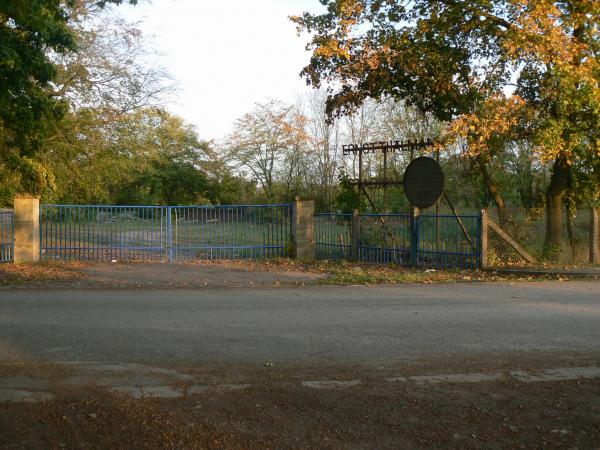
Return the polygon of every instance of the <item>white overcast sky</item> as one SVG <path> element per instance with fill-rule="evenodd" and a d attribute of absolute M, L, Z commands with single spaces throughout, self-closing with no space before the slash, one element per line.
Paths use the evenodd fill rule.
<path fill-rule="evenodd" d="M 294 24 L 289 21 L 288 16 L 297 15 L 304 11 L 320 12 L 325 8 L 316 0 L 153 0 L 149 3 L 142 0 L 137 6 L 121 6 L 117 9 L 129 20 L 139 21 L 144 34 L 153 36 L 154 47 L 164 56 L 161 61 L 178 83 L 180 91 L 177 97 L 168 101 L 168 109 L 196 126 L 201 139 L 218 139 L 230 132 L 235 119 L 252 110 L 254 104 L 272 98 L 293 102 L 297 94 L 307 90 L 305 81 L 299 77 L 299 72 L 308 63 L 310 55 L 304 49 L 308 39 L 306 35 L 298 37 Z"/>

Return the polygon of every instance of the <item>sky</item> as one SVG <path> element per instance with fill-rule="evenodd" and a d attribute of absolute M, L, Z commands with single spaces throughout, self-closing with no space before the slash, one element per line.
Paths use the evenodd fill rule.
<path fill-rule="evenodd" d="M 304 11 L 319 12 L 325 9 L 317 0 L 153 0 L 149 3 L 142 1 L 136 6 L 119 6 L 119 13 L 129 20 L 137 21 L 144 34 L 152 38 L 153 45 L 162 55 L 160 60 L 178 84 L 179 94 L 167 100 L 167 109 L 195 125 L 201 139 L 220 139 L 230 132 L 236 119 L 253 109 L 255 103 L 273 98 L 292 103 L 300 93 L 307 91 L 306 83 L 298 74 L 309 61 L 310 54 L 304 50 L 309 39 L 307 35 L 298 36 L 295 26 L 287 17 L 300 14 Z"/>

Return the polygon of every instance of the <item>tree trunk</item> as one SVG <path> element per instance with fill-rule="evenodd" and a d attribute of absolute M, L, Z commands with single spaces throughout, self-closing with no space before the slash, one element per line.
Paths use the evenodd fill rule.
<path fill-rule="evenodd" d="M 563 217 L 562 212 L 563 202 L 563 198 L 567 190 L 570 173 L 570 165 L 564 155 L 559 155 L 555 161 L 550 182 L 546 192 L 546 219 L 547 217 L 544 253 L 546 258 L 556 258 L 560 250 Z"/>
<path fill-rule="evenodd" d="M 490 175 L 482 155 L 478 155 L 476 158 L 477 165 L 479 168 L 485 186 L 488 192 L 492 197 L 496 205 L 499 223 L 500 227 L 507 231 L 509 221 L 505 209 L 505 202 L 501 194 L 500 188 L 492 178 Z"/>
<path fill-rule="evenodd" d="M 487 167 L 481 155 L 477 155 L 477 163 L 484 182 L 486 188 L 494 200 L 498 209 L 502 211 L 505 207 L 505 202 L 501 194 L 499 186 L 497 185 L 491 177 L 487 169 Z"/>

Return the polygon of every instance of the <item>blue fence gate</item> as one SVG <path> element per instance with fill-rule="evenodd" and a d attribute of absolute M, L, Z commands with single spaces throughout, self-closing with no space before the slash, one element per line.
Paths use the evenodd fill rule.
<path fill-rule="evenodd" d="M 14 250 L 14 214 L 12 210 L 0 210 L 0 262 L 9 262 L 13 260 Z"/>
<path fill-rule="evenodd" d="M 416 218 L 409 214 L 363 214 L 354 219 L 351 214 L 315 213 L 315 234 L 317 259 L 351 259 L 353 238 L 357 245 L 356 254 L 358 261 L 392 264 L 425 268 L 463 269 L 473 269 L 481 267 L 481 218 L 480 214 L 453 216 L 455 215 L 421 215 Z M 359 236 L 353 237 L 353 228 Z M 355 219 L 359 222 L 353 225 Z"/>
<path fill-rule="evenodd" d="M 288 256 L 291 240 L 291 204 L 275 204 L 268 205 L 178 206 L 41 205 L 40 210 L 40 252 L 42 260 L 70 260 L 125 261 L 138 260 L 183 261 L 202 259 L 225 259 L 268 258 Z M 481 266 L 481 216 L 477 214 L 456 216 L 450 215 L 422 215 L 416 218 L 409 214 L 364 214 L 354 218 L 352 214 L 315 213 L 316 255 L 318 259 L 350 259 L 355 255 L 359 261 L 428 268 L 473 269 Z M 0 210 L 0 262 L 12 261 L 14 250 L 14 213 L 9 210 Z"/>
<path fill-rule="evenodd" d="M 168 247 L 170 252 L 169 260 L 270 258 L 286 256 L 290 235 L 291 220 L 290 215 L 291 206 L 287 204 L 277 204 L 273 205 L 243 205 L 204 207 L 179 206 L 166 208 L 170 231 Z"/>
<path fill-rule="evenodd" d="M 157 260 L 180 261 L 199 259 L 232 259 L 286 257 L 290 234 L 290 204 L 271 205 L 185 206 L 146 206 L 44 205 L 40 206 L 40 251 L 42 259 L 77 260 Z"/>

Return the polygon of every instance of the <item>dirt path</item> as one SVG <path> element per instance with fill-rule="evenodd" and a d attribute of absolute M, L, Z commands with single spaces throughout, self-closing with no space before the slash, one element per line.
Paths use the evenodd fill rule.
<path fill-rule="evenodd" d="M 9 288 L 87 288 L 114 289 L 168 289 L 172 288 L 185 289 L 195 289 L 209 287 L 269 287 L 285 285 L 290 286 L 307 284 L 322 279 L 325 275 L 300 264 L 289 261 L 275 263 L 246 261 L 200 261 L 191 263 L 84 263 L 80 262 L 64 263 L 53 263 L 30 265 L 8 265 L 0 266 L 0 285 Z"/>
<path fill-rule="evenodd" d="M 157 263 L 153 264 L 93 264 L 81 269 L 90 283 L 116 287 L 161 288 L 244 287 L 257 287 L 287 285 L 295 285 L 314 281 L 323 276 L 291 266 L 287 267 L 278 266 L 270 267 L 250 262 L 243 263 L 238 261 L 221 261 L 217 263 L 204 262 L 200 263 L 178 264 Z"/>
<path fill-rule="evenodd" d="M 49 288 L 152 289 L 198 289 L 208 287 L 235 287 L 239 288 L 293 286 L 301 286 L 310 284 L 357 285 L 418 283 L 423 284 L 448 283 L 480 281 L 532 281 L 555 280 L 564 281 L 580 277 L 560 274 L 542 273 L 535 275 L 524 273 L 499 273 L 487 271 L 442 271 L 410 269 L 376 264 L 328 261 L 303 262 L 289 259 L 276 260 L 200 261 L 185 263 L 144 262 L 130 263 L 60 262 L 44 262 L 36 264 L 0 264 L 0 289 L 23 288 Z"/>

